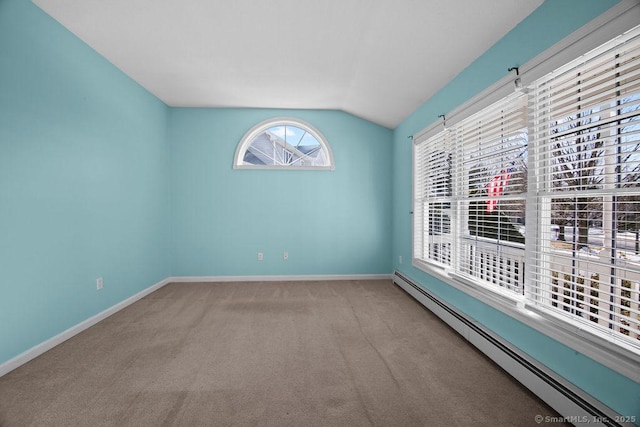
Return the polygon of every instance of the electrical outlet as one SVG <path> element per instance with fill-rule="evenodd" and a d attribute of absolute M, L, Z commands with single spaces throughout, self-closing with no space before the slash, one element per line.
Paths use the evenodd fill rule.
<path fill-rule="evenodd" d="M 289 256 L 288 252 L 284 252 L 283 257 L 284 260 L 288 260 Z"/>
<path fill-rule="evenodd" d="M 103 289 L 103 279 L 102 277 L 98 277 L 96 281 L 96 289 L 99 290 Z"/>
<path fill-rule="evenodd" d="M 264 260 L 263 259 L 263 254 L 262 252 L 258 252 L 257 256 L 257 260 L 260 261 Z"/>
<path fill-rule="evenodd" d="M 399 263 L 399 264 L 403 264 L 403 259 L 401 255 L 398 257 Z"/>

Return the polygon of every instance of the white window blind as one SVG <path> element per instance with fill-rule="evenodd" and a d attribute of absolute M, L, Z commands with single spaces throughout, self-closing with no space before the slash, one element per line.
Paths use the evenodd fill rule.
<path fill-rule="evenodd" d="M 487 285 L 507 289 L 518 294 L 523 294 L 524 276 L 524 236 L 527 181 L 527 100 L 523 93 L 515 93 L 457 124 L 454 129 L 455 139 L 455 171 L 454 192 L 457 205 L 458 230 L 457 261 L 456 269 L 458 273 Z"/>
<path fill-rule="evenodd" d="M 639 308 L 640 254 L 640 37 L 635 30 L 572 62 L 535 82 L 531 88 L 534 123 L 532 139 L 536 145 L 536 158 L 530 163 L 535 174 L 538 232 L 535 256 L 535 276 L 527 280 L 529 302 L 544 311 L 587 326 L 596 332 L 640 347 L 640 312 Z"/>
<path fill-rule="evenodd" d="M 418 237 L 414 241 L 414 258 L 425 261 L 429 260 L 447 266 L 451 265 L 452 259 L 452 241 L 451 218 L 452 196 L 451 161 L 452 157 L 450 135 L 449 131 L 445 130 L 425 141 L 416 144 L 414 148 L 414 235 Z"/>

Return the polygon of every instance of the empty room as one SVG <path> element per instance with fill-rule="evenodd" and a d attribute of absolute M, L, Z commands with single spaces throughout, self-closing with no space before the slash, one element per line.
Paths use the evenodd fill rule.
<path fill-rule="evenodd" d="M 640 425 L 640 3 L 636 0 L 425 0 L 109 1 L 87 0 L 0 0 L 0 426 L 259 426 Z"/>

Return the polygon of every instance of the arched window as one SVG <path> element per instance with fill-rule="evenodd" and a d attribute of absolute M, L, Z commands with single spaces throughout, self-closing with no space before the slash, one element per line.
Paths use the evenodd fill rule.
<path fill-rule="evenodd" d="M 237 148 L 234 161 L 234 168 L 263 169 L 271 168 L 288 169 L 310 169 L 333 170 L 334 166 L 332 152 L 325 138 L 314 128 L 310 125 L 297 119 L 285 118 L 269 119 L 255 126 L 244 135 Z"/>

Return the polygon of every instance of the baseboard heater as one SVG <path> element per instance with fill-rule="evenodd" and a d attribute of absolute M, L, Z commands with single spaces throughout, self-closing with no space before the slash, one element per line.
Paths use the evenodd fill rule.
<path fill-rule="evenodd" d="M 400 272 L 395 271 L 393 277 L 394 282 L 436 315 L 521 383 L 558 412 L 565 421 L 574 424 L 582 424 L 612 426 L 632 426 L 636 424 L 615 421 L 622 419 L 617 412 L 529 357 L 524 353 L 428 291 Z"/>

